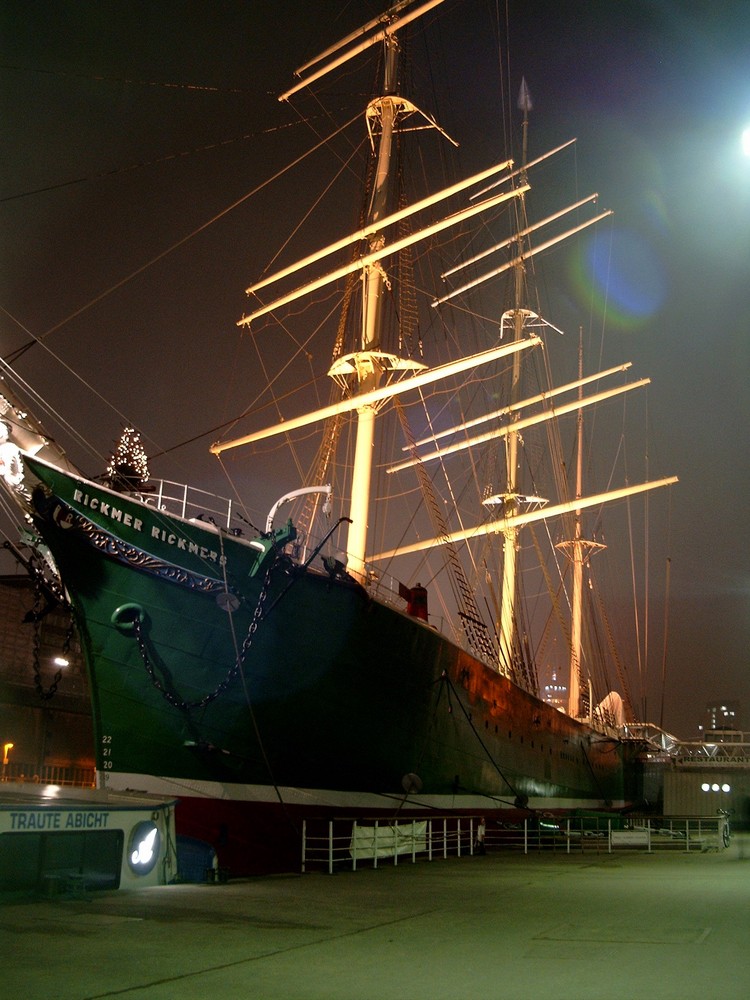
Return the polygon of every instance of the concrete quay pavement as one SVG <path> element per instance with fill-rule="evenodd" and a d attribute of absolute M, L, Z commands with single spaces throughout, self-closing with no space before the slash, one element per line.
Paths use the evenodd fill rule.
<path fill-rule="evenodd" d="M 0 905 L 0 980 L 3 996 L 35 1000 L 89 1000 L 118 997 L 130 1000 L 192 1000 L 248 998 L 254 1000 L 538 1000 L 684 1000 L 750 996 L 750 839 L 735 836 L 726 852 L 701 854 L 632 852 L 530 855 L 503 853 L 392 865 L 352 872 L 265 877 L 218 884 L 153 887 L 138 891 L 91 893 L 80 899 L 6 901 Z"/>

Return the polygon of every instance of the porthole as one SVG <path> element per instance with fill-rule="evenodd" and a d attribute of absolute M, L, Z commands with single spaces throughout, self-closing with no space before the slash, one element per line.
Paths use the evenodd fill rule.
<path fill-rule="evenodd" d="M 160 855 L 161 839 L 157 826 L 151 821 L 142 821 L 135 826 L 130 837 L 127 856 L 129 866 L 136 875 L 145 875 L 152 871 L 156 864 Z"/>

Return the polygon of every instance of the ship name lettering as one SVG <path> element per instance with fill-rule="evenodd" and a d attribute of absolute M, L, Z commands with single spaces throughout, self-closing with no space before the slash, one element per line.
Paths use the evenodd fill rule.
<path fill-rule="evenodd" d="M 125 525 L 139 532 L 143 532 L 143 521 L 130 513 L 115 507 L 109 502 L 95 496 L 91 496 L 77 488 L 73 492 L 73 501 L 93 511 L 97 511 L 112 520 Z M 151 537 L 194 555 L 198 555 L 201 559 L 219 564 L 223 564 L 218 552 L 207 548 L 152 524 L 151 529 Z"/>
<path fill-rule="evenodd" d="M 43 811 L 37 812 L 33 811 L 31 812 L 11 812 L 11 830 L 26 830 L 57 829 L 61 829 L 61 814 L 58 812 L 49 812 Z"/>
<path fill-rule="evenodd" d="M 114 507 L 109 503 L 96 496 L 92 497 L 76 488 L 73 493 L 73 501 L 79 503 L 93 511 L 97 510 L 105 516 L 111 519 L 130 527 L 139 532 L 143 531 L 143 523 L 141 519 L 136 517 L 129 513 Z"/>
<path fill-rule="evenodd" d="M 109 813 L 84 809 L 70 812 L 41 810 L 10 812 L 11 823 L 10 827 L 11 831 L 28 831 L 74 829 L 98 829 L 107 828 L 109 824 Z"/>
<path fill-rule="evenodd" d="M 105 812 L 80 811 L 68 813 L 65 825 L 65 829 L 97 829 L 108 827 L 109 814 Z"/>
<path fill-rule="evenodd" d="M 151 528 L 151 537 L 161 541 L 169 545 L 198 556 L 202 559 L 216 563 L 221 563 L 218 552 L 209 549 L 194 542 L 190 541 L 183 537 L 179 537 L 173 533 L 154 525 Z"/>

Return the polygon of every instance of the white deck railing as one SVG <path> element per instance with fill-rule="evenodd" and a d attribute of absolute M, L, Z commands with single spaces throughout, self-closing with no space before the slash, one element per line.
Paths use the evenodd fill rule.
<path fill-rule="evenodd" d="M 196 518 L 204 518 L 223 528 L 229 528 L 233 514 L 233 505 L 231 500 L 188 485 L 165 480 L 154 480 L 153 485 L 153 492 L 142 494 L 141 498 L 147 505 L 187 519 Z"/>

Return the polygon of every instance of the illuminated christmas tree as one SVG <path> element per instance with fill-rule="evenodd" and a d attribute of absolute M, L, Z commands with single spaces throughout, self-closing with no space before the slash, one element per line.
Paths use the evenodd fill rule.
<path fill-rule="evenodd" d="M 106 472 L 105 479 L 112 488 L 122 491 L 146 491 L 149 487 L 149 473 L 147 456 L 140 439 L 140 434 L 133 428 L 128 427 L 124 429 Z"/>

